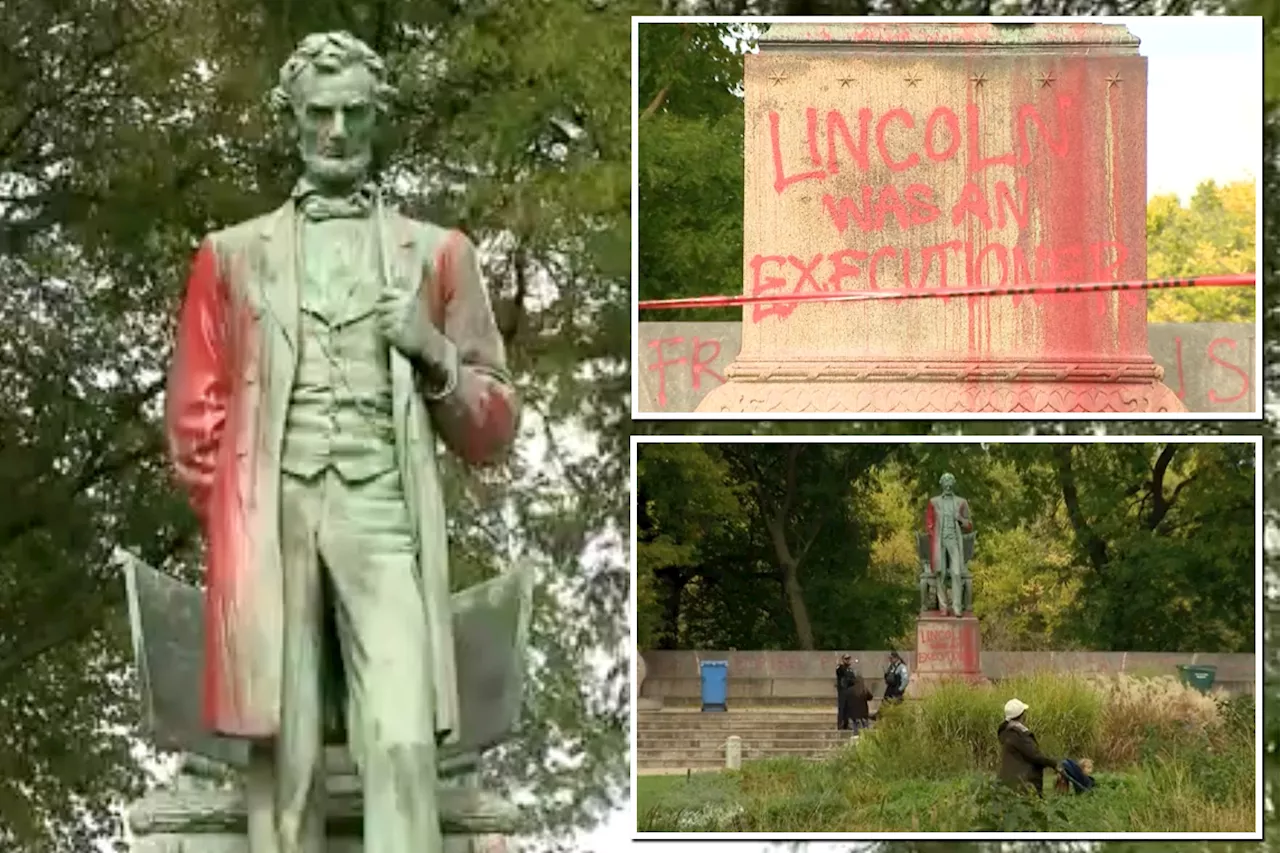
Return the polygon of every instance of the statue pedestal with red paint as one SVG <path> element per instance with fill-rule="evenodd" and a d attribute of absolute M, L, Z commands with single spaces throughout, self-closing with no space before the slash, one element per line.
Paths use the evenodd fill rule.
<path fill-rule="evenodd" d="M 1138 41 L 1122 24 L 824 24 L 773 24 L 756 54 L 745 56 L 745 160 L 744 293 L 750 297 L 863 290 L 932 290 L 939 298 L 872 302 L 755 304 L 744 309 L 741 353 L 726 371 L 726 382 L 702 399 L 698 412 L 1184 412 L 1147 348 L 1146 295 L 1140 292 L 979 297 L 965 294 L 972 289 L 1141 279 L 1146 277 L 1146 60 L 1138 54 Z"/>
<path fill-rule="evenodd" d="M 915 662 L 910 682 L 910 694 L 915 698 L 928 694 L 940 684 L 949 681 L 962 681 L 973 684 L 986 682 L 981 670 L 980 629 L 978 619 L 969 612 L 960 617 L 946 616 L 939 613 L 922 613 L 918 618 Z"/>

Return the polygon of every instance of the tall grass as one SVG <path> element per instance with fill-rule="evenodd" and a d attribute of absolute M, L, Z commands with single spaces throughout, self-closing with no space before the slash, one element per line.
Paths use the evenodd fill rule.
<path fill-rule="evenodd" d="M 1124 831 L 1249 831 L 1255 824 L 1255 743 L 1253 697 L 1204 696 L 1171 678 L 1073 677 L 1054 673 L 1025 676 L 988 686 L 944 685 L 923 700 L 883 708 L 875 728 L 822 762 L 796 760 L 751 762 L 738 771 L 670 788 L 639 816 L 641 830 L 796 832 L 1021 830 L 1079 832 Z M 1027 721 L 1048 756 L 1092 759 L 1098 787 L 1086 796 L 1061 796 L 1052 791 L 1053 774 L 1046 774 L 1046 800 L 1028 801 L 992 785 L 1000 758 L 996 731 L 1005 701 L 1015 695 L 1029 705 Z"/>

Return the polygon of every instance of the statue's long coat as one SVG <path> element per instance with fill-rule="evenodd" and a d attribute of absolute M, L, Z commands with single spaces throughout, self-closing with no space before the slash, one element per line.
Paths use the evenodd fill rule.
<path fill-rule="evenodd" d="M 942 496 L 931 497 L 926 510 L 926 529 L 929 535 L 930 549 L 930 568 L 933 573 L 941 575 L 944 570 L 941 542 L 941 522 L 939 502 Z M 962 534 L 972 530 L 972 524 L 968 502 L 964 498 L 953 495 L 959 525 Z M 963 553 L 963 543 L 961 543 L 961 553 Z"/>
<path fill-rule="evenodd" d="M 207 236 L 197 252 L 187 286 L 167 388 L 166 423 L 171 457 L 204 528 L 206 547 L 206 629 L 203 717 L 211 731 L 235 737 L 269 737 L 279 731 L 283 637 L 281 544 L 279 537 L 281 457 L 287 407 L 298 362 L 299 306 L 296 211 L 292 201 L 272 213 Z M 381 239 L 381 275 L 395 287 L 420 287 L 427 317 L 456 345 L 462 366 L 457 390 L 447 401 L 428 404 L 419 392 L 421 379 L 411 361 L 392 350 L 395 438 L 405 491 L 418 536 L 421 591 L 428 621 L 429 647 L 422 652 L 434 689 L 435 729 L 447 743 L 458 730 L 457 680 L 451 624 L 445 512 L 435 447 L 437 430 L 449 447 L 473 464 L 490 460 L 505 451 L 515 433 L 516 403 L 506 372 L 503 346 L 481 277 L 474 246 L 464 235 L 375 208 L 373 221 Z"/>

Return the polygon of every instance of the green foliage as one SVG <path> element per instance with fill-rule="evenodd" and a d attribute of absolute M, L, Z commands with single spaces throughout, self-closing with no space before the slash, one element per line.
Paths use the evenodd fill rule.
<path fill-rule="evenodd" d="M 1149 278 L 1167 278 L 1256 272 L 1256 183 L 1252 180 L 1236 181 L 1221 187 L 1209 179 L 1201 183 L 1187 206 L 1181 206 L 1178 197 L 1172 194 L 1154 196 L 1147 204 L 1147 274 Z M 1191 291 L 1150 291 L 1148 295 L 1148 322 L 1253 322 L 1255 318 L 1255 291 L 1250 288 L 1205 288 Z"/>
<path fill-rule="evenodd" d="M 639 268 L 645 291 L 678 297 L 733 292 L 740 287 L 742 255 L 742 204 L 743 108 L 739 95 L 742 83 L 742 53 L 750 44 L 749 35 L 733 24 L 647 24 L 639 27 L 639 184 Z M 736 318 L 735 312 L 698 312 L 697 319 Z M 688 319 L 687 312 L 664 312 L 665 320 Z"/>
<path fill-rule="evenodd" d="M 916 532 L 922 529 L 924 507 L 942 472 L 952 470 L 975 514 L 978 543 L 974 561 L 975 605 L 984 625 L 984 648 L 1007 650 L 1084 648 L 1129 651 L 1248 651 L 1253 648 L 1254 492 L 1253 448 L 1246 444 L 990 444 L 641 444 L 637 480 L 644 508 L 638 515 L 641 648 L 805 648 L 801 626 L 806 619 L 817 648 L 880 648 L 911 641 L 908 630 L 918 606 Z M 735 495 L 731 509 L 719 493 Z"/>
<path fill-rule="evenodd" d="M 871 499 L 870 474 L 890 450 L 880 445 L 776 445 L 644 444 L 639 446 L 637 482 L 643 512 L 638 513 L 638 573 L 645 596 L 641 601 L 642 648 L 699 647 L 735 648 L 857 647 L 887 633 L 894 636 L 904 630 L 910 595 L 899 580 L 868 577 L 870 545 L 879 530 L 860 508 Z M 675 459 L 688 466 L 687 474 L 670 467 Z"/>
<path fill-rule="evenodd" d="M 1008 650 L 1069 650 L 1079 642 L 1072 625 L 1080 583 L 1069 532 L 1056 517 L 1048 516 L 1004 530 L 998 529 L 982 537 L 981 555 L 973 562 L 974 584 L 983 594 L 975 599 L 975 613 L 981 621 L 984 648 Z"/>
<path fill-rule="evenodd" d="M 997 781 L 988 779 L 976 784 L 974 798 L 976 809 L 975 831 L 992 832 L 1024 831 L 1049 832 L 1067 824 L 1065 803 L 1070 802 L 1059 798 L 1044 799 L 1013 789 Z"/>
<path fill-rule="evenodd" d="M 1214 702 L 1178 685 L 1157 684 L 1166 702 L 1133 702 L 1145 689 L 1119 690 L 1110 685 L 1048 674 L 1009 679 L 994 687 L 947 686 L 921 700 L 883 709 L 875 727 L 819 763 L 796 759 L 747 762 L 740 771 L 697 775 L 688 780 L 640 776 L 640 831 L 806 832 L 969 832 L 976 831 L 1095 832 L 1245 831 L 1253 824 L 1255 733 L 1240 717 L 1196 716 Z M 1010 692 L 1028 700 L 1030 725 L 1049 756 L 1120 755 L 1109 743 L 1126 738 L 1133 722 L 1150 732 L 1141 750 L 1119 761 L 1095 761 L 1096 789 L 1083 795 L 1056 792 L 1050 771 L 1043 800 L 1017 792 L 995 781 L 999 757 L 995 723 Z"/>

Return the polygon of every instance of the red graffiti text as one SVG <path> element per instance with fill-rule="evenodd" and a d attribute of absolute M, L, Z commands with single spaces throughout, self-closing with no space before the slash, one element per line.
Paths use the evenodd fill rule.
<path fill-rule="evenodd" d="M 649 341 L 648 346 L 655 351 L 656 358 L 646 368 L 656 372 L 658 377 L 658 387 L 657 396 L 659 407 L 665 408 L 667 404 L 666 384 L 668 376 L 668 369 L 683 364 L 687 364 L 691 385 L 694 391 L 702 391 L 702 375 L 707 374 L 719 384 L 724 384 L 724 378 L 709 367 L 720 355 L 721 344 L 719 340 L 693 337 L 687 349 L 680 346 L 686 341 L 684 337 L 669 337 Z M 669 358 L 670 351 L 666 347 L 679 348 L 677 352 L 685 353 L 675 358 Z"/>
<path fill-rule="evenodd" d="M 1084 244 L 1023 246 L 955 240 L 921 247 L 884 246 L 869 252 L 849 248 L 806 257 L 756 254 L 747 264 L 751 295 L 759 296 L 782 292 L 792 293 L 936 287 L 940 289 L 992 286 L 1012 286 L 1056 282 L 1116 280 L 1128 253 L 1123 243 L 1105 241 Z M 752 323 L 770 316 L 787 317 L 797 308 L 794 304 L 777 303 L 752 306 Z M 1012 295 L 1016 305 L 1024 297 Z"/>
<path fill-rule="evenodd" d="M 986 118 L 976 103 L 970 102 L 964 108 L 964 122 L 950 106 L 938 106 L 926 116 L 918 116 L 898 107 L 877 115 L 867 106 L 857 111 L 856 118 L 838 110 L 821 111 L 813 106 L 804 109 L 803 124 L 810 169 L 784 163 L 783 153 L 797 148 L 784 138 L 799 131 L 799 117 L 785 119 L 776 111 L 769 112 L 769 129 L 775 192 L 781 193 L 794 184 L 836 176 L 849 163 L 862 174 L 882 166 L 894 173 L 905 173 L 920 167 L 952 161 L 962 149 L 970 173 L 978 173 L 995 165 L 1026 166 L 1031 162 L 1033 149 L 1030 130 L 1033 126 L 1045 148 L 1060 159 L 1070 155 L 1070 126 L 1073 102 L 1069 96 L 1061 95 L 1056 98 L 1057 116 L 1049 123 L 1035 104 L 1025 104 L 1014 110 L 1011 148 L 1005 153 L 985 157 L 979 149 Z"/>

